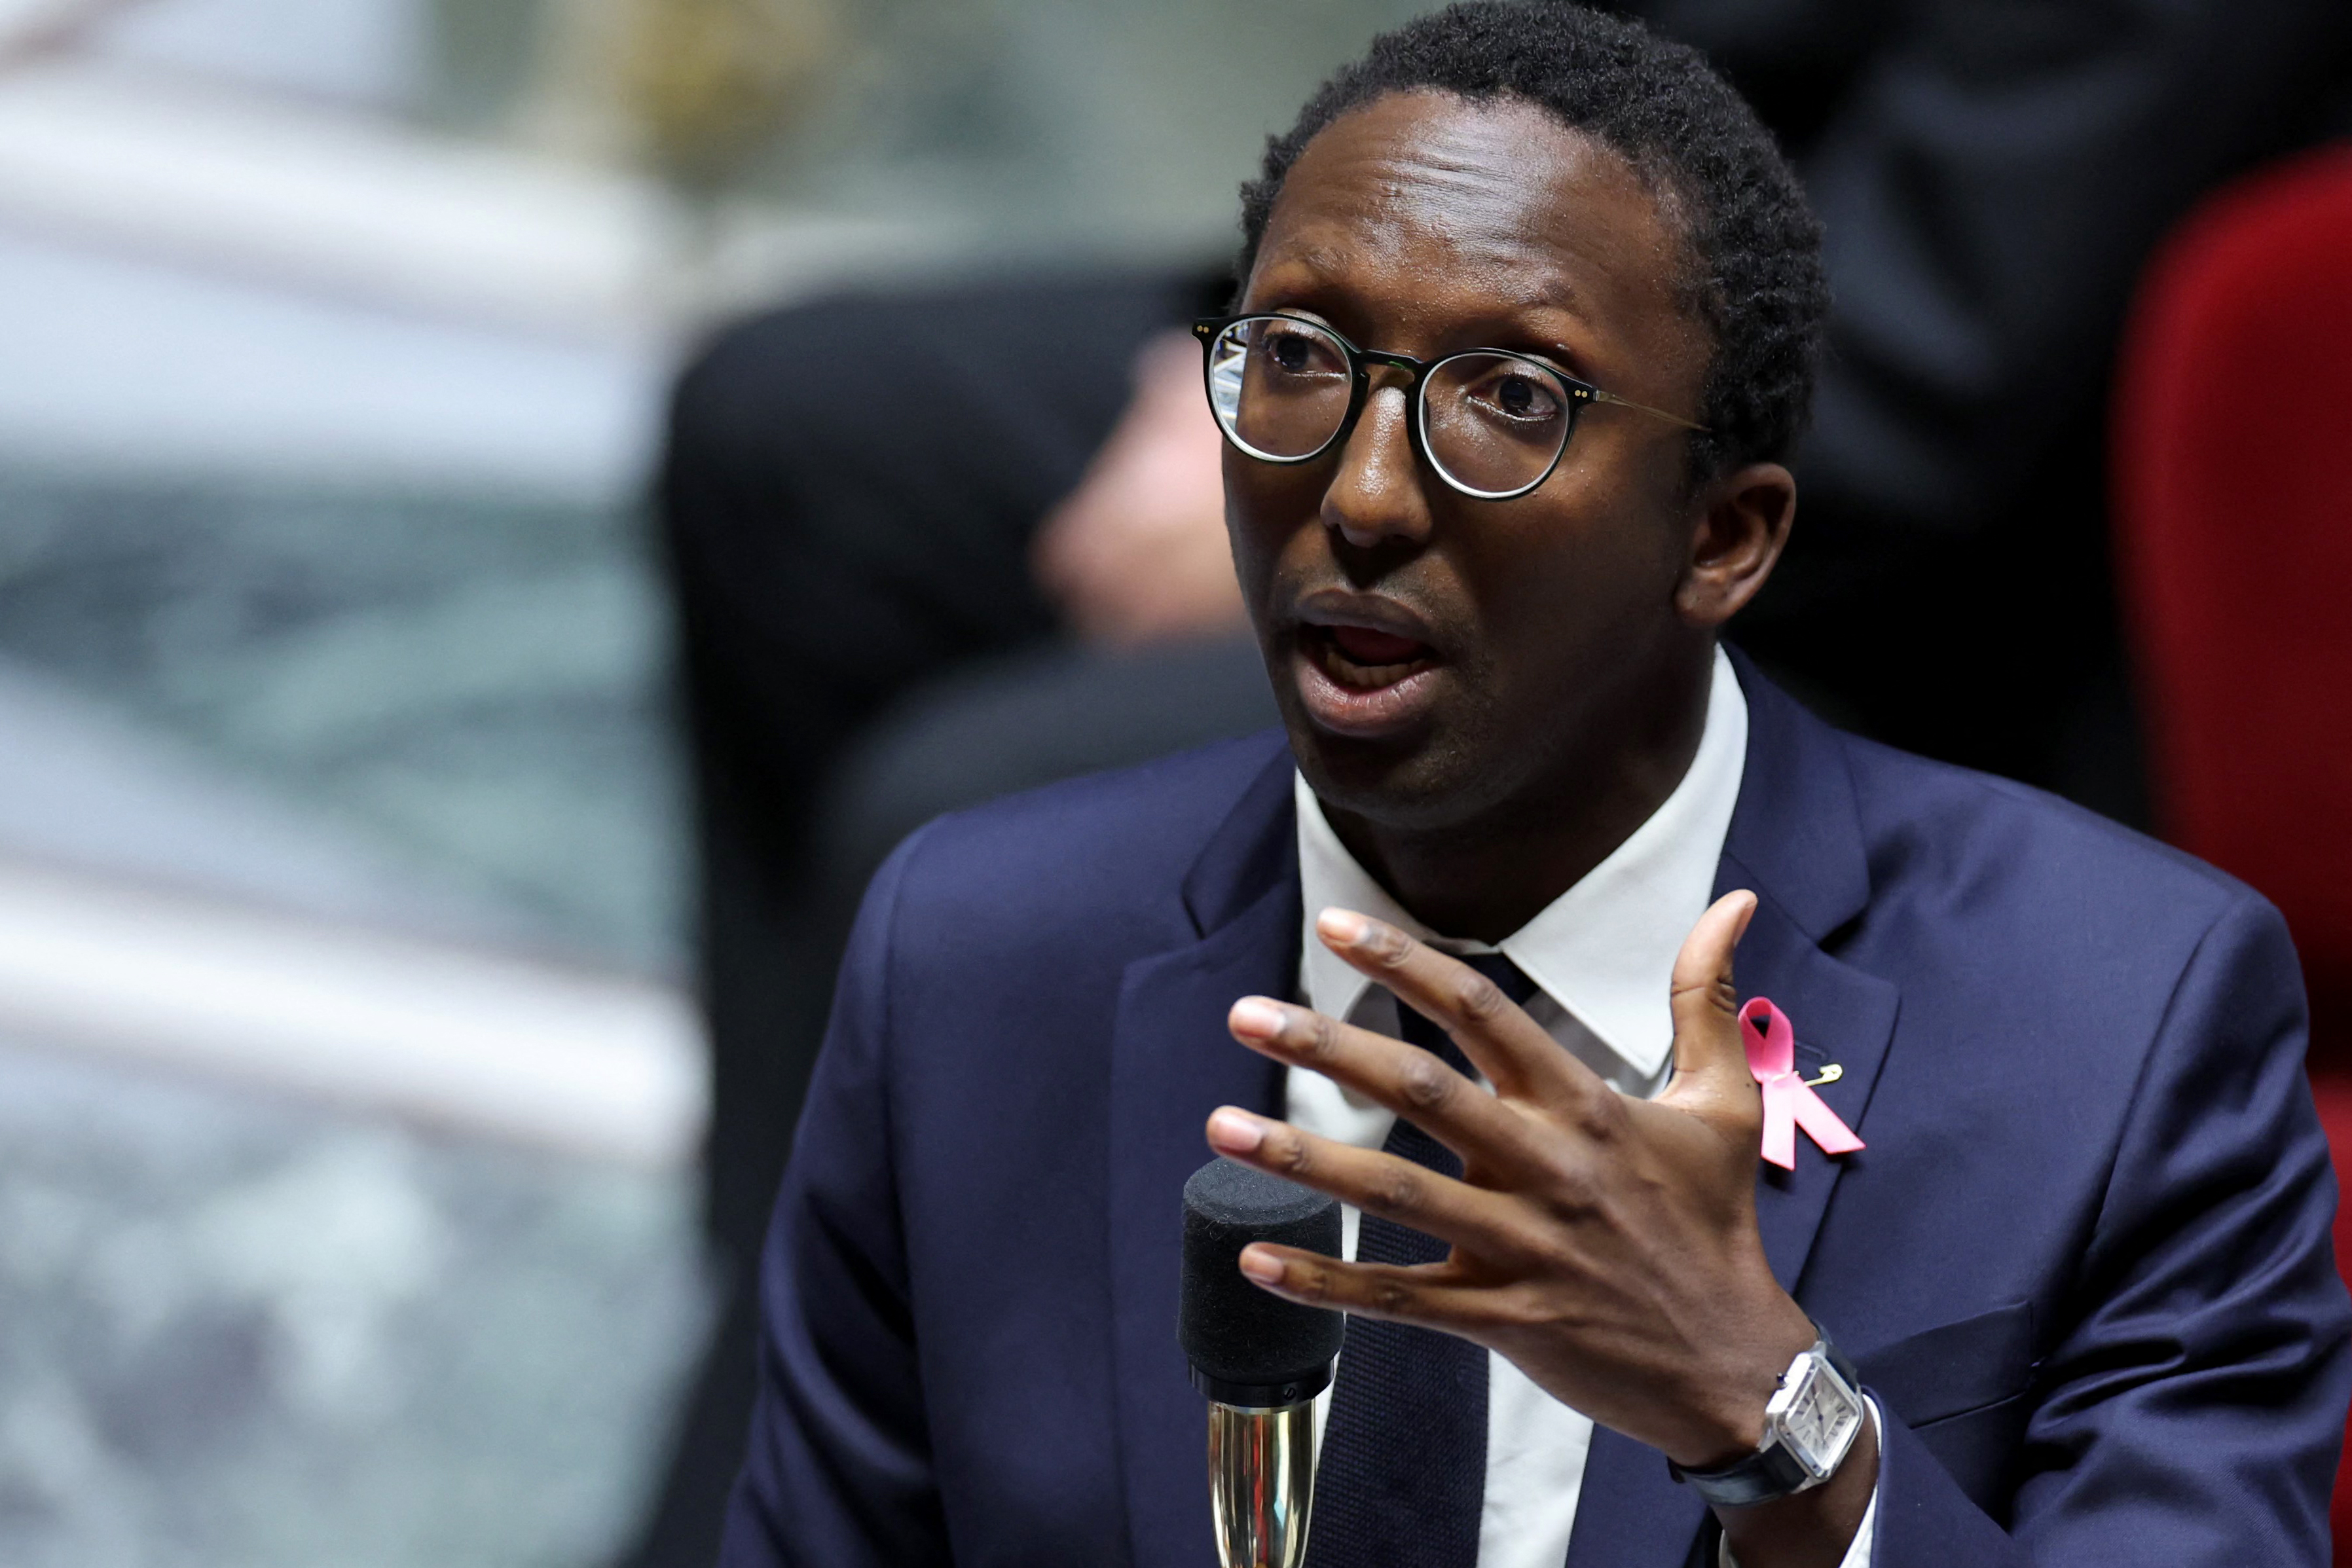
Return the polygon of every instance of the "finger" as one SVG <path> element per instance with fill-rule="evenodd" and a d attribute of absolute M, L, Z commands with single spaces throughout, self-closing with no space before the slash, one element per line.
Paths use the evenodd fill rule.
<path fill-rule="evenodd" d="M 1513 1207 L 1499 1196 L 1391 1155 L 1332 1141 L 1228 1105 L 1213 1112 L 1207 1124 L 1208 1143 L 1217 1154 L 1325 1193 L 1371 1214 L 1485 1257 L 1517 1256 L 1525 1250 L 1528 1239 L 1518 1235 Z"/>
<path fill-rule="evenodd" d="M 1254 1243 L 1242 1251 L 1238 1264 L 1244 1276 L 1269 1292 L 1303 1304 L 1341 1311 L 1354 1316 L 1401 1322 L 1456 1333 L 1491 1315 L 1480 1289 L 1461 1284 L 1451 1263 L 1407 1266 L 1345 1262 L 1321 1254 L 1265 1243 Z"/>
<path fill-rule="evenodd" d="M 1672 973 L 1671 1007 L 1675 1028 L 1673 1049 L 1674 1084 L 1748 1085 L 1750 1082 L 1738 1021 L 1739 1004 L 1734 982 L 1734 952 L 1758 905 L 1757 895 L 1742 889 L 1722 896 L 1701 916 L 1680 949 Z"/>
<path fill-rule="evenodd" d="M 1526 1117 L 1504 1105 L 1496 1097 L 1429 1051 L 1373 1031 L 1340 1022 L 1308 1009 L 1255 997 L 1237 1000 L 1229 1013 L 1229 1027 L 1237 1040 L 1275 1060 L 1319 1073 L 1405 1117 L 1474 1166 L 1493 1170 L 1524 1169 L 1542 1157 Z"/>
<path fill-rule="evenodd" d="M 1505 1097 L 1592 1101 L 1612 1092 L 1594 1072 L 1561 1048 L 1486 976 L 1387 924 L 1349 911 L 1328 908 L 1318 917 L 1317 933 L 1325 945 L 1363 974 L 1388 988 L 1404 1004 L 1441 1026 Z"/>

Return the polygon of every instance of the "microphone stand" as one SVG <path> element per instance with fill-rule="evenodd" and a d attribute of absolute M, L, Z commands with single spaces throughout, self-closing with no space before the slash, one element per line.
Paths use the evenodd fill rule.
<path fill-rule="evenodd" d="M 1340 1249 L 1340 1212 L 1335 1199 L 1221 1158 L 1195 1173 L 1184 1188 L 1183 1275 L 1178 1328 L 1193 1384 L 1208 1401 L 1208 1463 L 1213 1521 L 1222 1568 L 1301 1568 L 1311 1522 L 1317 1443 L 1315 1400 L 1332 1382 L 1346 1325 L 1342 1313 L 1287 1302 L 1249 1283 L 1237 1268 L 1240 1250 L 1254 1241 L 1268 1241 L 1337 1255 Z"/>
<path fill-rule="evenodd" d="M 1267 1409 L 1231 1406 L 1213 1400 L 1209 1404 L 1208 1459 L 1213 1522 L 1222 1568 L 1298 1568 L 1304 1562 L 1312 1507 L 1316 1455 L 1315 1408 L 1312 1399 Z"/>

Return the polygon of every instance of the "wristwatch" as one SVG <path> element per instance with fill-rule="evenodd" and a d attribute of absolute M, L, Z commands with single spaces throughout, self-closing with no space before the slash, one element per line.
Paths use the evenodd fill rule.
<path fill-rule="evenodd" d="M 1776 1500 L 1810 1490 L 1828 1480 L 1841 1466 L 1867 1417 L 1856 1370 L 1816 1324 L 1816 1343 L 1793 1359 L 1765 1411 L 1765 1434 L 1756 1451 L 1723 1467 L 1690 1470 L 1667 1461 L 1675 1481 L 1689 1483 L 1711 1507 L 1746 1507 Z"/>

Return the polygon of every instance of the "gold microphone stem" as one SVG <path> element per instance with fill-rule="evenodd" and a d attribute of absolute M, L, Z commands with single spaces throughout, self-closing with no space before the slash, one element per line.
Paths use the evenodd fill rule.
<path fill-rule="evenodd" d="M 1311 1511 L 1315 1467 L 1314 1400 L 1268 1409 L 1235 1407 L 1213 1400 L 1208 1405 L 1208 1459 L 1215 1532 L 1223 1568 L 1297 1568 L 1304 1562 Z"/>

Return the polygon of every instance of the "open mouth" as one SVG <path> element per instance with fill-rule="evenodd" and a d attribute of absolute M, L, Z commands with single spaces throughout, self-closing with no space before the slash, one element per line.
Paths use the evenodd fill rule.
<path fill-rule="evenodd" d="M 1361 626 L 1309 624 L 1302 627 L 1304 649 L 1318 667 L 1338 685 L 1353 691 L 1372 691 L 1395 685 L 1435 664 L 1435 653 L 1427 644 L 1399 634 Z"/>

